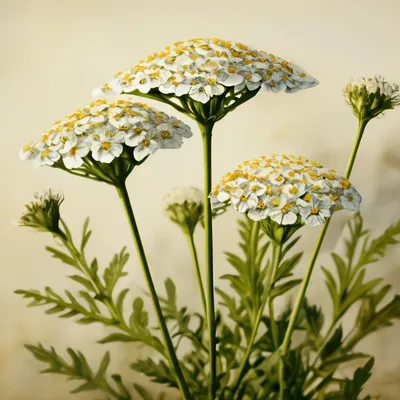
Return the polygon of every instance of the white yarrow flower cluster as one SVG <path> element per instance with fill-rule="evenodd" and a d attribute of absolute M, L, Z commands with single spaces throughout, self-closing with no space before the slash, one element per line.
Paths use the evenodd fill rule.
<path fill-rule="evenodd" d="M 20 157 L 24 160 L 31 160 L 35 166 L 52 165 L 61 159 L 67 169 L 79 168 L 84 162 L 84 158 L 90 155 L 93 159 L 102 163 L 110 163 L 116 158 L 120 156 L 125 149 L 131 148 L 135 159 L 139 162 L 159 149 L 177 149 L 182 145 L 183 139 L 191 137 L 192 133 L 189 127 L 179 120 L 142 103 L 120 100 L 111 101 L 97 100 L 69 115 L 63 121 L 58 121 L 48 130 L 44 132 L 40 140 L 31 143 L 20 150 Z"/>
<path fill-rule="evenodd" d="M 339 175 L 333 170 L 325 168 L 319 163 L 301 156 L 271 155 L 248 161 L 238 166 L 234 172 L 226 174 L 216 186 L 209 196 L 213 207 L 219 207 L 221 203 L 231 202 L 234 208 L 241 213 L 246 214 L 251 220 L 260 221 L 268 218 L 281 225 L 292 225 L 302 222 L 308 225 L 315 226 L 323 224 L 326 218 L 330 217 L 334 211 L 342 209 L 358 211 L 361 201 L 361 196 L 348 180 Z"/>
<path fill-rule="evenodd" d="M 172 46 L 167 46 L 163 51 L 152 54 L 135 66 L 123 72 L 116 74 L 115 78 L 93 92 L 93 96 L 98 97 L 124 93 L 130 93 L 136 90 L 143 93 L 148 93 L 152 88 L 166 95 L 187 96 L 194 100 L 206 104 L 212 97 L 221 95 L 229 88 L 234 88 L 235 93 L 244 90 L 254 91 L 262 86 L 269 91 L 276 92 L 283 91 L 291 93 L 317 85 L 318 81 L 296 65 L 272 54 L 251 48 L 241 43 L 228 42 L 217 38 L 210 39 L 200 38 L 176 43 Z"/>

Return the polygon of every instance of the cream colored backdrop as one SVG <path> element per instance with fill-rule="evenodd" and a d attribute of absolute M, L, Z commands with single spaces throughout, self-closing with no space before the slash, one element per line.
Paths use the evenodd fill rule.
<path fill-rule="evenodd" d="M 245 43 L 295 61 L 321 82 L 318 87 L 292 95 L 261 93 L 217 125 L 214 137 L 214 180 L 243 160 L 272 152 L 303 154 L 339 171 L 344 169 L 356 128 L 356 121 L 342 99 L 341 89 L 350 78 L 380 74 L 400 83 L 399 21 L 400 4 L 399 0 L 274 1 L 250 0 L 156 1 L 1 0 L 1 60 L 0 67 L 1 159 L 0 238 L 1 254 L 0 309 L 0 400 L 44 400 L 93 399 L 94 395 L 68 395 L 70 385 L 61 377 L 37 374 L 41 366 L 23 348 L 23 344 L 41 342 L 62 351 L 68 346 L 82 350 L 95 363 L 106 349 L 111 349 L 113 356 L 112 370 L 122 372 L 131 382 L 135 377 L 127 366 L 134 358 L 145 354 L 141 346 L 103 345 L 93 344 L 107 332 L 100 326 L 82 326 L 44 314 L 42 308 L 26 309 L 26 302 L 12 293 L 17 288 L 42 288 L 47 285 L 59 290 L 74 287 L 65 278 L 69 270 L 44 252 L 44 245 L 53 243 L 51 236 L 15 227 L 9 222 L 16 219 L 34 192 L 49 188 L 62 189 L 66 198 L 62 212 L 75 233 L 79 234 L 84 218 L 90 214 L 94 231 L 90 249 L 104 265 L 126 243 L 132 252 L 127 282 L 136 295 L 143 290 L 144 284 L 133 249 L 126 222 L 116 194 L 110 187 L 70 176 L 50 168 L 34 169 L 18 159 L 18 148 L 35 138 L 55 120 L 89 102 L 92 88 L 110 79 L 115 72 L 127 68 L 146 55 L 178 40 L 201 36 L 214 36 Z M 200 307 L 188 251 L 178 229 L 165 219 L 162 210 L 162 196 L 174 186 L 202 184 L 200 137 L 197 128 L 187 120 L 196 133 L 179 152 L 162 152 L 152 157 L 129 178 L 129 185 L 146 249 L 158 286 L 168 276 L 175 277 L 181 301 L 196 309 Z M 400 109 L 369 124 L 352 179 L 364 197 L 363 210 L 367 225 L 378 232 L 400 217 Z M 399 324 L 369 338 L 360 347 L 376 356 L 376 366 L 369 387 L 371 393 L 380 393 L 383 400 L 396 400 L 400 391 Z M 235 213 L 230 212 L 215 222 L 216 271 L 218 275 L 229 270 L 221 251 L 236 249 Z M 400 293 L 399 247 L 390 251 L 385 261 L 371 267 L 370 274 L 383 276 Z M 349 214 L 343 212 L 334 217 L 319 263 L 329 263 L 329 252 L 335 248 Z M 309 297 L 329 309 L 329 299 L 318 268 L 312 281 Z M 317 229 L 304 229 L 305 262 L 317 235 Z M 202 248 L 202 237 L 198 231 L 198 246 Z M 174 110 L 156 105 L 173 114 Z"/>

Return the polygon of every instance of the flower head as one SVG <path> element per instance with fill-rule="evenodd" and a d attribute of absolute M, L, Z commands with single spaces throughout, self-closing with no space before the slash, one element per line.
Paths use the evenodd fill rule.
<path fill-rule="evenodd" d="M 189 138 L 192 134 L 190 128 L 179 120 L 144 104 L 123 100 L 110 101 L 102 100 L 97 100 L 67 116 L 64 120 L 58 121 L 48 130 L 43 133 L 41 139 L 26 146 L 20 150 L 20 157 L 24 160 L 31 160 L 35 166 L 48 165 L 69 170 L 75 170 L 89 174 L 96 175 L 96 164 L 111 164 L 114 160 L 121 159 L 125 160 L 125 165 L 117 170 L 126 169 L 129 173 L 132 168 L 158 149 L 175 149 L 181 146 L 184 138 Z"/>
<path fill-rule="evenodd" d="M 189 187 L 187 188 L 175 188 L 164 197 L 165 207 L 165 213 L 170 219 L 172 221 L 180 226 L 184 231 L 186 233 L 192 234 L 197 224 L 200 220 L 203 214 L 204 207 L 203 198 L 203 192 L 199 189 L 195 187 Z"/>
<path fill-rule="evenodd" d="M 383 113 L 384 111 L 392 109 L 400 105 L 400 98 L 399 85 L 387 82 L 382 76 L 377 76 L 373 78 L 361 78 L 346 85 L 344 89 L 344 94 L 346 102 L 351 106 L 355 115 L 360 119 L 364 119 L 369 120 Z"/>
<path fill-rule="evenodd" d="M 49 232 L 61 237 L 65 235 L 59 227 L 60 217 L 60 206 L 64 199 L 62 195 L 49 190 L 41 194 L 35 194 L 35 200 L 25 206 L 25 210 L 17 223 L 20 226 L 30 227 L 43 232 Z"/>
<path fill-rule="evenodd" d="M 114 79 L 110 81 L 94 92 L 95 97 L 100 97 L 114 94 L 129 93 L 136 91 L 144 94 L 157 91 L 167 95 L 173 95 L 178 97 L 185 96 L 195 101 L 206 103 L 213 97 L 223 95 L 227 90 L 232 89 L 234 93 L 245 91 L 255 91 L 262 86 L 269 91 L 276 92 L 283 91 L 291 93 L 317 85 L 317 80 L 312 77 L 299 67 L 272 54 L 254 49 L 241 43 L 228 42 L 217 38 L 199 38 L 175 43 L 159 52 L 153 53 L 133 67 L 123 72 L 117 73 Z"/>
<path fill-rule="evenodd" d="M 301 156 L 271 155 L 248 161 L 240 165 L 231 173 L 226 174 L 209 195 L 212 206 L 217 206 L 230 200 L 235 210 L 246 215 L 251 219 L 257 221 L 269 220 L 280 226 L 291 226 L 305 224 L 315 226 L 320 225 L 337 210 L 346 209 L 354 211 L 358 210 L 361 201 L 361 197 L 351 183 L 333 170 L 325 168 L 319 163 Z"/>

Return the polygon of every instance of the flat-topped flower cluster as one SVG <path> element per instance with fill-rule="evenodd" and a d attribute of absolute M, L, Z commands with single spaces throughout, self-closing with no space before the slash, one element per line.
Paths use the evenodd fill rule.
<path fill-rule="evenodd" d="M 234 208 L 241 213 L 245 213 L 252 220 L 259 221 L 269 218 L 281 225 L 290 225 L 302 222 L 308 225 L 316 226 L 324 223 L 325 219 L 331 216 L 335 210 L 346 209 L 354 211 L 358 210 L 361 202 L 361 196 L 348 180 L 338 174 L 333 170 L 325 168 L 319 163 L 301 156 L 271 155 L 248 161 L 240 165 L 231 173 L 227 173 L 215 187 L 209 196 L 213 205 L 219 206 L 220 203 L 231 202 Z"/>
<path fill-rule="evenodd" d="M 147 93 L 152 89 L 156 89 L 163 94 L 179 96 L 187 95 L 194 100 L 206 103 L 214 96 L 222 95 L 229 88 L 234 88 L 235 93 L 245 89 L 252 91 L 261 87 L 274 92 L 282 91 L 289 92 L 294 92 L 317 85 L 318 81 L 306 73 L 301 68 L 274 55 L 263 51 L 258 51 L 243 44 L 226 41 L 216 38 L 211 39 L 199 38 L 186 41 L 176 42 L 173 46 L 168 46 L 162 51 L 150 55 L 135 66 L 123 72 L 116 73 L 115 79 L 110 81 L 94 92 L 95 97 L 113 94 L 130 93 L 136 90 L 143 93 Z"/>
<path fill-rule="evenodd" d="M 58 121 L 48 130 L 43 133 L 41 139 L 26 146 L 20 151 L 21 159 L 30 160 L 37 166 L 46 165 L 52 165 L 61 159 L 67 169 L 79 168 L 84 163 L 84 158 L 90 154 L 94 160 L 104 163 L 109 163 L 122 154 L 124 147 L 133 148 L 134 156 L 138 162 L 159 149 L 175 149 L 181 146 L 184 138 L 192 137 L 192 132 L 188 126 L 179 120 L 155 109 L 145 104 L 123 100 L 109 101 L 99 99 L 69 115 L 63 121 Z"/>

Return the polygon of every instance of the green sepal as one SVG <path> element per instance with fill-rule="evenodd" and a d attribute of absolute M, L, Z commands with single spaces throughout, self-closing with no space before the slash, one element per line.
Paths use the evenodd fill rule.
<path fill-rule="evenodd" d="M 277 245 L 282 245 L 286 243 L 304 224 L 298 221 L 294 224 L 290 225 L 281 225 L 274 221 L 268 218 L 259 222 L 265 234 Z"/>

